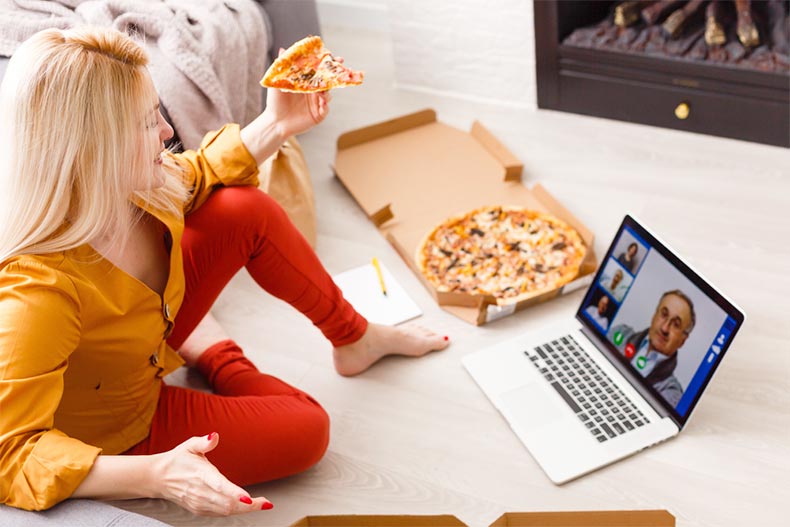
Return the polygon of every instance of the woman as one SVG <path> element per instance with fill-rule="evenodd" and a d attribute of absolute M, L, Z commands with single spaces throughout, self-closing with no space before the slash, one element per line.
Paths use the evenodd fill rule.
<path fill-rule="evenodd" d="M 333 344 L 334 364 L 340 375 L 356 375 L 389 353 L 416 356 L 447 346 L 447 339 L 423 330 L 390 328 L 369 324 L 346 302 L 310 248 L 278 205 L 257 189 L 257 165 L 277 150 L 287 137 L 305 132 L 327 116 L 329 94 L 298 95 L 269 90 L 266 110 L 242 131 L 234 124 L 207 135 L 199 150 L 171 156 L 163 147 L 173 130 L 162 118 L 142 48 L 115 30 L 45 30 L 25 42 L 13 56 L 0 91 L 0 454 L 0 502 L 26 509 L 43 510 L 69 497 L 119 498 L 164 497 L 197 514 L 226 515 L 273 507 L 264 497 L 252 498 L 241 486 L 305 471 L 322 457 L 328 443 L 328 417 L 309 395 L 257 370 L 207 312 L 229 279 L 244 266 L 260 286 L 303 312 Z M 198 368 L 208 379 L 216 395 L 168 386 L 161 379 L 184 363 Z"/>

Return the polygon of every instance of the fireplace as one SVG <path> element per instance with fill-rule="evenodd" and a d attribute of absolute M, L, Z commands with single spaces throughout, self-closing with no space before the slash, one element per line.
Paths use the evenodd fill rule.
<path fill-rule="evenodd" d="M 549 0 L 536 0 L 534 4 L 536 47 L 538 107 L 714 135 L 786 147 L 790 147 L 790 59 L 787 55 L 788 7 L 786 0 L 752 1 L 754 24 L 759 40 L 743 45 L 738 37 L 749 39 L 749 34 L 736 24 L 744 18 L 736 16 L 745 3 L 723 0 L 714 5 L 697 0 L 686 2 L 624 2 Z M 712 47 L 705 39 L 706 18 L 715 7 L 722 21 L 725 41 Z M 651 6 L 657 14 L 650 24 L 640 17 L 626 26 L 614 19 L 623 14 L 623 4 L 639 11 Z M 687 10 L 685 24 L 671 26 L 669 18 L 674 11 Z M 773 22 L 778 10 L 785 15 L 784 26 Z M 676 32 L 671 37 L 668 26 Z"/>

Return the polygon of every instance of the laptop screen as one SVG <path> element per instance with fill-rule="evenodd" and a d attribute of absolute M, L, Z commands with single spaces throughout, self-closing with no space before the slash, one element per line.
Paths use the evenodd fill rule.
<path fill-rule="evenodd" d="M 682 426 L 686 421 L 744 319 L 743 313 L 725 298 L 631 217 L 626 215 L 577 313 L 577 318 L 606 343 L 609 351 L 630 368 L 647 389 L 651 390 Z"/>

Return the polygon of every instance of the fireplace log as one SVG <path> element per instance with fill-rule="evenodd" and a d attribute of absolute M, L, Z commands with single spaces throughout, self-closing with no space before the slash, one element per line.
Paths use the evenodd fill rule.
<path fill-rule="evenodd" d="M 735 0 L 737 19 L 737 27 L 736 31 L 741 44 L 746 48 L 753 48 L 759 45 L 760 41 L 759 34 L 756 26 L 752 17 L 751 0 Z"/>
<path fill-rule="evenodd" d="M 790 54 L 790 17 L 785 9 L 785 4 L 783 0 L 770 0 L 767 6 L 768 25 L 774 52 L 781 55 L 786 55 Z"/>
<path fill-rule="evenodd" d="M 655 2 L 655 0 L 651 0 L 647 1 L 626 1 L 621 3 L 615 7 L 614 16 L 614 23 L 619 27 L 624 28 L 632 25 L 640 19 L 640 13 L 642 10 Z"/>
<path fill-rule="evenodd" d="M 675 38 L 682 33 L 683 30 L 696 21 L 702 19 L 702 6 L 706 0 L 691 0 L 683 7 L 674 11 L 664 22 L 662 25 L 663 30 L 669 38 Z"/>
<path fill-rule="evenodd" d="M 726 37 L 723 24 L 723 18 L 721 6 L 719 0 L 711 0 L 706 9 L 706 17 L 705 40 L 708 46 L 723 46 L 726 42 Z"/>
<path fill-rule="evenodd" d="M 661 0 L 643 9 L 640 14 L 644 22 L 648 25 L 653 25 L 656 23 L 673 8 L 682 2 L 682 0 Z"/>

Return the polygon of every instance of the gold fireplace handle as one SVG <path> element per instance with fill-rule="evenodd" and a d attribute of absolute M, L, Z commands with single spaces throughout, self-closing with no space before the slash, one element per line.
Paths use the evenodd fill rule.
<path fill-rule="evenodd" d="M 674 113 L 676 117 L 680 120 L 684 120 L 688 118 L 690 113 L 690 107 L 688 103 L 682 102 L 675 108 Z"/>

